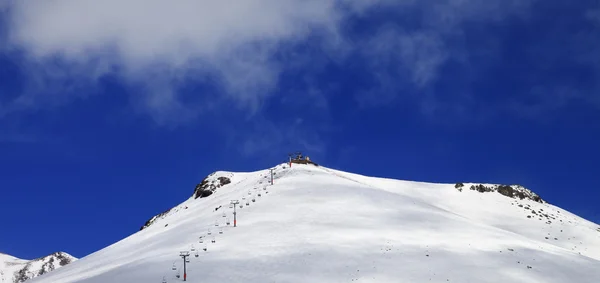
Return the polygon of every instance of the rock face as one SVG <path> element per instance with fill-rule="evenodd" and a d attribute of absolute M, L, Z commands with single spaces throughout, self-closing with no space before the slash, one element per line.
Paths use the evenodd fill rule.
<path fill-rule="evenodd" d="M 31 260 L 24 260 L 8 256 L 2 254 L 3 259 L 0 263 L 0 278 L 3 282 L 18 283 L 25 282 L 25 281 L 42 275 L 57 269 L 70 263 L 76 260 L 76 258 L 64 252 L 57 252 L 47 256 Z"/>
<path fill-rule="evenodd" d="M 154 216 L 145 222 L 145 223 L 140 229 L 140 231 L 148 227 L 154 223 L 156 219 L 163 218 L 173 209 L 171 208 L 155 216 Z"/>
<path fill-rule="evenodd" d="M 546 203 L 540 196 L 530 190 L 519 185 L 492 185 L 474 184 L 470 186 L 470 190 L 474 190 L 481 193 L 492 192 L 497 192 L 507 197 L 518 199 L 529 199 L 541 203 Z M 461 183 L 458 183 L 454 186 L 461 191 L 465 184 Z"/>
<path fill-rule="evenodd" d="M 232 173 L 220 172 L 221 171 L 212 173 L 205 178 L 200 183 L 196 185 L 192 197 L 194 199 L 203 198 L 207 197 L 211 195 L 219 188 L 226 185 L 231 183 L 230 174 Z M 162 219 L 169 215 L 169 214 L 178 212 L 181 209 L 187 209 L 187 205 L 182 207 L 174 207 L 167 210 L 153 217 L 146 221 L 144 225 L 139 229 L 142 230 L 154 224 L 158 219 Z"/>
<path fill-rule="evenodd" d="M 207 177 L 200 183 L 196 186 L 193 195 L 194 199 L 207 197 L 213 194 L 215 190 L 222 186 L 226 185 L 231 183 L 231 181 L 228 177 L 220 176 L 216 177 L 214 172 Z"/>

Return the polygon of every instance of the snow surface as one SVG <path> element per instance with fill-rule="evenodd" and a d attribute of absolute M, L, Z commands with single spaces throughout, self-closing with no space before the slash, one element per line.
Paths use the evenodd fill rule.
<path fill-rule="evenodd" d="M 550 204 L 510 198 L 497 193 L 481 193 L 467 189 L 460 192 L 451 184 L 435 184 L 368 177 L 316 166 L 294 164 L 292 168 L 284 164 L 275 167 L 275 185 L 268 186 L 269 170 L 246 173 L 216 172 L 215 177 L 227 173 L 233 182 L 220 188 L 210 197 L 197 199 L 190 198 L 143 230 L 65 267 L 29 281 L 33 283 L 63 283 L 74 282 L 97 283 L 132 283 L 163 282 L 183 282 L 183 260 L 179 257 L 180 251 L 189 251 L 191 255 L 187 268 L 187 282 L 324 282 L 546 282 L 600 282 L 600 233 L 597 225 Z M 229 201 L 236 198 L 244 208 L 238 208 L 238 227 L 226 226 L 226 218 L 233 222 Z M 199 237 L 204 237 L 204 243 L 199 243 Z M 223 227 L 223 235 L 217 232 Z M 206 236 L 210 228 L 212 235 Z"/>
<path fill-rule="evenodd" d="M 17 258 L 6 254 L 0 253 L 0 283 L 8 283 L 21 282 L 28 279 L 33 278 L 52 271 L 62 267 L 61 263 L 61 259 L 66 258 L 69 262 L 77 260 L 76 258 L 64 252 L 58 252 L 50 255 L 32 260 L 26 260 Z M 22 276 L 18 275 L 21 271 Z"/>

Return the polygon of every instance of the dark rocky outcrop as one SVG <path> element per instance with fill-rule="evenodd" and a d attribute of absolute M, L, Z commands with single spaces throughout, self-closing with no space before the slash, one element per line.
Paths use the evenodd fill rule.
<path fill-rule="evenodd" d="M 72 262 L 75 258 L 62 252 L 57 252 L 50 255 L 32 260 L 26 263 L 23 268 L 14 273 L 13 282 L 16 283 L 21 283 L 33 278 L 47 273 L 53 271 L 58 268 L 66 265 Z M 32 266 L 38 262 L 42 262 L 41 268 L 34 270 Z"/>
<path fill-rule="evenodd" d="M 193 195 L 194 199 L 207 197 L 213 194 L 216 189 L 227 184 L 231 183 L 231 181 L 228 177 L 221 176 L 217 178 L 211 178 L 213 174 L 211 174 L 195 187 Z"/>
<path fill-rule="evenodd" d="M 540 196 L 529 190 L 519 185 L 515 185 L 511 186 L 507 185 L 488 185 L 478 184 L 476 185 L 471 185 L 469 190 L 474 190 L 481 193 L 492 192 L 497 192 L 507 197 L 518 199 L 529 199 L 541 203 L 546 203 Z M 454 187 L 460 189 L 462 184 L 463 183 L 457 183 Z"/>
<path fill-rule="evenodd" d="M 140 228 L 140 231 L 148 227 L 157 219 L 164 216 L 170 212 L 172 208 L 171 208 L 153 217 L 146 221 L 144 225 Z"/>
<path fill-rule="evenodd" d="M 192 197 L 195 199 L 207 197 L 211 195 L 219 188 L 223 186 L 231 183 L 231 178 L 224 176 L 219 175 L 227 175 L 228 173 L 213 172 L 205 178 L 198 184 L 196 186 Z M 142 230 L 152 225 L 157 220 L 166 217 L 173 209 L 173 207 L 147 220 L 143 226 L 139 229 Z M 174 212 L 178 212 L 178 209 L 175 209 Z M 164 226 L 166 228 L 168 224 Z M 187 209 L 187 207 L 184 208 Z"/>

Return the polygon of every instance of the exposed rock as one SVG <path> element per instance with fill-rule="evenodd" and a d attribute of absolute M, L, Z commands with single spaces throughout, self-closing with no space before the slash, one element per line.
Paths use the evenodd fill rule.
<path fill-rule="evenodd" d="M 196 187 L 193 195 L 195 199 L 207 197 L 213 194 L 216 189 L 227 184 L 231 183 L 231 181 L 228 177 L 221 176 L 217 178 L 211 178 L 214 173 L 205 178 L 201 183 L 199 183 Z"/>
<path fill-rule="evenodd" d="M 172 209 L 173 208 L 171 208 L 155 216 L 154 216 L 145 222 L 145 223 L 140 229 L 140 231 L 148 227 L 153 224 L 155 220 L 163 217 L 169 213 Z"/>
<path fill-rule="evenodd" d="M 212 173 L 202 180 L 203 181 L 195 186 L 194 192 L 192 197 L 195 199 L 207 197 L 213 194 L 215 190 L 223 186 L 231 183 L 231 178 L 224 176 L 219 176 L 228 173 L 220 172 Z M 139 229 L 142 230 L 152 225 L 157 220 L 166 217 L 173 209 L 173 207 L 153 217 L 146 221 L 144 225 Z M 188 209 L 186 207 L 181 209 Z M 177 210 L 173 211 L 177 213 Z"/>
<path fill-rule="evenodd" d="M 541 203 L 546 203 L 540 196 L 529 190 L 519 185 L 515 185 L 511 186 L 507 185 L 491 185 L 487 186 L 482 184 L 477 185 L 471 185 L 469 190 L 474 190 L 482 193 L 489 192 L 493 192 L 495 191 L 507 197 L 518 199 L 529 199 Z M 455 187 L 459 184 L 462 183 L 457 183 Z M 518 205 L 521 207 L 523 205 Z"/>
<path fill-rule="evenodd" d="M 23 268 L 20 269 L 14 273 L 13 280 L 14 283 L 21 283 L 25 281 L 47 273 L 66 265 L 77 259 L 67 254 L 62 252 L 57 252 L 50 255 L 32 260 L 26 263 Z"/>

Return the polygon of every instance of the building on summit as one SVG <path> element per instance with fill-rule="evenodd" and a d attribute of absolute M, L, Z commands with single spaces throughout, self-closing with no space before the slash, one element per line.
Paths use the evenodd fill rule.
<path fill-rule="evenodd" d="M 297 152 L 295 153 L 290 153 L 289 156 L 289 165 L 292 166 L 292 163 L 301 164 L 311 164 L 317 166 L 319 165 L 317 164 L 311 160 L 310 159 L 308 156 L 303 156 L 302 152 Z"/>

